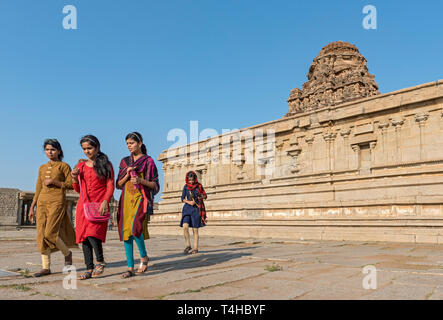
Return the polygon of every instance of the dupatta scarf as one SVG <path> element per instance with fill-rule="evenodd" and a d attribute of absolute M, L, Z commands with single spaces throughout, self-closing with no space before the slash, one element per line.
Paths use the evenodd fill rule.
<path fill-rule="evenodd" d="M 193 171 L 189 171 L 186 175 L 186 187 L 190 192 L 192 195 L 192 191 L 196 189 L 198 194 L 197 198 L 198 202 L 197 204 L 202 223 L 206 224 L 207 220 L 206 211 L 203 199 L 207 197 L 207 196 L 203 187 L 198 181 L 197 174 Z M 194 182 L 192 184 L 189 182 L 188 175 L 192 174 L 194 178 Z"/>
<path fill-rule="evenodd" d="M 135 171 L 138 175 L 143 172 L 144 176 L 144 179 L 155 183 L 156 187 L 153 189 L 148 188 L 148 187 L 140 184 L 136 186 L 141 190 L 143 197 L 143 204 L 144 212 L 147 212 L 149 204 L 152 206 L 154 205 L 153 196 L 159 192 L 158 172 L 153 160 L 150 156 L 144 155 L 135 162 L 132 156 L 124 158 L 121 163 L 117 182 L 121 180 L 127 173 L 128 167 L 135 167 Z M 123 191 L 126 186 L 127 185 L 123 186 Z"/>

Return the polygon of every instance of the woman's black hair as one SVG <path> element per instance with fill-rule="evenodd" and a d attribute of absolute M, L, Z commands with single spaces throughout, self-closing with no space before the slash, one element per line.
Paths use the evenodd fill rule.
<path fill-rule="evenodd" d="M 55 148 L 59 151 L 59 158 L 58 156 L 59 161 L 63 161 L 62 160 L 64 156 L 62 148 L 60 144 L 57 139 L 47 139 L 44 141 L 43 148 L 44 150 L 48 144 Z"/>
<path fill-rule="evenodd" d="M 125 140 L 131 139 L 139 143 L 143 143 L 143 138 L 141 134 L 137 132 L 132 132 L 126 136 Z M 147 155 L 147 149 L 145 145 L 146 144 L 142 144 L 141 148 L 141 152 L 145 155 Z"/>
<path fill-rule="evenodd" d="M 94 136 L 92 135 L 87 135 L 80 139 L 80 144 L 81 146 L 85 142 L 98 149 L 98 153 L 94 162 L 94 170 L 98 176 L 99 178 L 106 179 L 110 179 L 112 176 L 112 169 L 111 164 L 107 156 L 107 155 L 100 151 L 100 143 L 98 139 Z"/>

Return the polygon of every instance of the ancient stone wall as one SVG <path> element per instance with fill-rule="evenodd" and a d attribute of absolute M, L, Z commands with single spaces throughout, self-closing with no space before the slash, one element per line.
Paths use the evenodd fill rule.
<path fill-rule="evenodd" d="M 13 225 L 17 225 L 17 213 L 19 210 L 19 190 L 17 189 L 0 188 L 0 226 L 9 225 L 7 226 Z"/>
<path fill-rule="evenodd" d="M 204 229 L 218 234 L 245 235 L 261 234 L 269 236 L 290 235 L 302 238 L 388 240 L 428 242 L 439 242 L 443 234 L 443 180 L 443 81 L 435 82 L 382 95 L 378 95 L 339 105 L 320 108 L 241 130 L 241 132 L 272 132 L 270 141 L 253 136 L 253 144 L 236 145 L 234 135 L 213 138 L 175 150 L 178 156 L 170 157 L 174 150 L 167 150 L 158 158 L 164 163 L 165 177 L 163 200 L 159 205 L 158 215 L 154 216 L 153 227 L 157 221 L 158 232 L 181 232 L 175 227 L 179 221 L 182 205 L 180 199 L 185 173 L 190 170 L 197 170 L 208 194 L 206 206 L 213 227 Z M 271 152 L 258 151 L 262 146 L 270 147 Z M 253 162 L 247 161 L 248 154 L 252 154 Z M 230 231 L 224 230 L 225 225 Z"/>

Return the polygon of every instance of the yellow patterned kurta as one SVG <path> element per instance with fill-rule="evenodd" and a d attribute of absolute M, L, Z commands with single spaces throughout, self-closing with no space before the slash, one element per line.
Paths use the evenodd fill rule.
<path fill-rule="evenodd" d="M 40 252 L 45 253 L 49 247 L 52 253 L 59 250 L 56 247 L 57 238 L 60 237 L 68 247 L 76 247 L 75 236 L 75 231 L 66 210 L 66 190 L 72 188 L 71 168 L 65 162 L 58 161 L 56 162 L 48 162 L 40 167 L 36 186 L 36 190 L 34 198 L 37 204 L 36 218 L 37 238 L 37 244 Z M 50 178 L 62 182 L 62 189 L 52 185 L 47 187 L 43 181 Z"/>
<path fill-rule="evenodd" d="M 142 201 L 143 197 L 141 190 L 134 188 L 134 185 L 129 181 L 126 182 L 124 190 L 123 219 L 123 240 L 127 241 L 132 234 L 132 230 L 134 221 L 138 211 L 143 210 L 143 205 Z M 149 238 L 148 226 L 149 216 L 147 213 L 146 217 L 143 223 L 143 235 L 145 240 Z M 143 173 L 139 173 L 139 177 L 143 179 Z"/>

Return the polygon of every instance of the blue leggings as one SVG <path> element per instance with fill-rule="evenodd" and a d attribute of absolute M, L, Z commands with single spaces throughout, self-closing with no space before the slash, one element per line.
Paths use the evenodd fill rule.
<path fill-rule="evenodd" d="M 128 240 L 124 241 L 124 244 L 126 255 L 127 260 L 128 268 L 133 268 L 134 266 L 133 246 L 133 242 L 134 238 L 138 247 L 140 254 L 141 258 L 145 258 L 147 256 L 147 252 L 145 246 L 144 237 L 142 233 L 139 238 L 138 238 L 134 236 L 130 236 Z"/>

